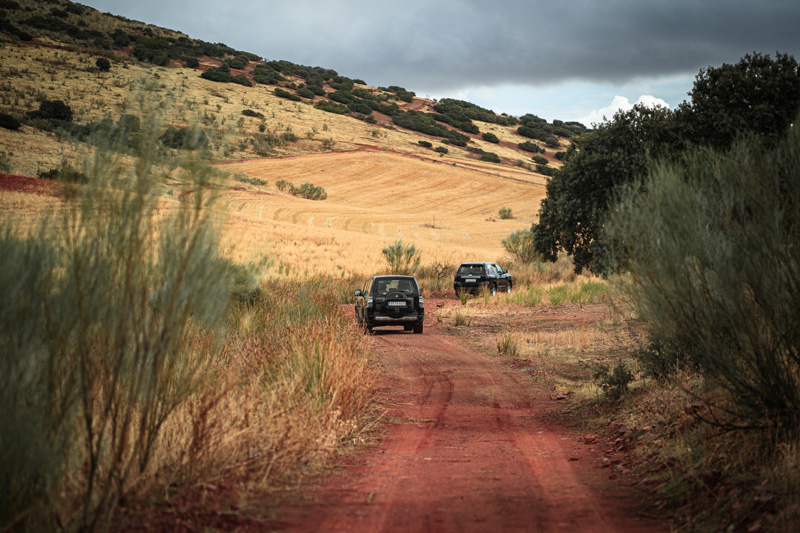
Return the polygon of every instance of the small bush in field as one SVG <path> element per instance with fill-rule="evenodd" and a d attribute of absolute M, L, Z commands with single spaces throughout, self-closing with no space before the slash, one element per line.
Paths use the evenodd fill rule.
<path fill-rule="evenodd" d="M 39 173 L 38 176 L 41 179 L 45 179 L 70 183 L 87 183 L 89 180 L 88 176 L 84 173 L 76 170 L 69 166 L 62 166 L 62 167 Z"/>
<path fill-rule="evenodd" d="M 417 143 L 421 146 L 425 148 L 432 148 L 433 145 L 429 141 L 421 140 Z"/>
<path fill-rule="evenodd" d="M 382 249 L 382 253 L 391 274 L 412 275 L 418 270 L 421 259 L 421 253 L 414 244 L 404 244 L 402 240 L 398 240 Z"/>
<path fill-rule="evenodd" d="M 222 83 L 226 83 L 231 81 L 232 77 L 231 78 L 230 67 L 224 64 L 218 67 L 214 67 L 210 68 L 201 74 L 201 77 L 208 80 Z"/>
<path fill-rule="evenodd" d="M 288 184 L 290 194 L 311 200 L 323 200 L 327 199 L 327 194 L 324 188 L 308 183 L 304 183 L 300 186 L 296 188 L 293 184 Z"/>
<path fill-rule="evenodd" d="M 259 112 L 254 111 L 250 109 L 243 109 L 241 113 L 242 115 L 247 116 L 259 118 L 263 119 L 264 118 L 265 118 L 263 114 Z"/>
<path fill-rule="evenodd" d="M 540 155 L 536 155 L 532 157 L 532 160 L 536 163 L 540 165 L 548 165 L 550 161 L 546 158 Z"/>
<path fill-rule="evenodd" d="M 496 163 L 500 163 L 501 161 L 500 157 L 497 154 L 489 152 L 485 152 L 481 154 L 480 160 L 482 161 Z"/>
<path fill-rule="evenodd" d="M 107 58 L 103 57 L 99 57 L 96 61 L 96 65 L 98 69 L 102 72 L 109 72 L 111 68 L 111 64 L 109 60 Z"/>
<path fill-rule="evenodd" d="M 505 356 L 516 357 L 519 353 L 518 343 L 516 338 L 511 331 L 506 331 L 498 340 L 496 345 L 498 353 Z"/>
<path fill-rule="evenodd" d="M 457 327 L 464 326 L 470 327 L 472 318 L 464 314 L 459 311 L 456 311 L 453 317 L 453 325 Z"/>
<path fill-rule="evenodd" d="M 538 256 L 535 246 L 534 233 L 528 228 L 514 231 L 505 239 L 501 241 L 504 249 L 519 262 L 526 264 L 533 262 Z"/>
<path fill-rule="evenodd" d="M 285 192 L 288 188 L 293 186 L 291 183 L 283 179 L 278 179 L 275 183 L 276 188 L 281 192 Z"/>
<path fill-rule="evenodd" d="M 252 83 L 246 75 L 242 74 L 238 74 L 231 77 L 231 82 L 247 87 L 252 87 Z"/>
<path fill-rule="evenodd" d="M 495 144 L 499 144 L 500 141 L 498 137 L 494 134 L 490 132 L 487 132 L 482 134 L 482 139 L 485 141 L 490 142 Z"/>
<path fill-rule="evenodd" d="M 67 122 L 71 122 L 73 118 L 73 113 L 69 105 L 60 100 L 45 100 L 40 103 L 39 110 L 26 113 L 31 117 L 49 120 L 59 120 Z"/>
<path fill-rule="evenodd" d="M 634 379 L 633 374 L 624 363 L 620 362 L 611 371 L 608 365 L 602 364 L 597 366 L 593 375 L 594 379 L 603 390 L 607 397 L 614 399 L 618 399 L 628 390 L 628 386 Z"/>
<path fill-rule="evenodd" d="M 500 207 L 498 214 L 501 219 L 509 219 L 513 218 L 512 211 L 512 209 L 507 207 L 502 207 L 501 209 Z"/>
<path fill-rule="evenodd" d="M 11 130 L 17 130 L 22 126 L 21 122 L 11 115 L 4 113 L 0 113 L 0 127 Z"/>

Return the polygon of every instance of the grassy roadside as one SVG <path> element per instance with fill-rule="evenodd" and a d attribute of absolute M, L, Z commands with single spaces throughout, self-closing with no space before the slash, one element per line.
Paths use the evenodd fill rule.
<path fill-rule="evenodd" d="M 522 287 L 510 295 L 481 295 L 468 299 L 466 305 L 450 298 L 433 316 L 447 333 L 464 337 L 487 352 L 493 353 L 527 375 L 555 401 L 553 415 L 581 431 L 580 441 L 598 450 L 598 463 L 606 469 L 608 476 L 635 487 L 650 504 L 653 513 L 667 519 L 676 530 L 793 531 L 800 522 L 800 456 L 795 436 L 773 432 L 739 431 L 721 424 L 731 399 L 690 368 L 683 367 L 670 376 L 654 377 L 645 328 L 622 302 L 615 298 L 612 286 L 601 282 L 606 290 L 584 288 L 593 281 L 578 280 L 551 287 Z M 572 298 L 550 300 L 554 288 L 556 294 L 571 294 Z M 533 293 L 535 298 L 521 297 Z"/>
<path fill-rule="evenodd" d="M 21 222 L 14 212 L 0 215 L 0 248 L 5 262 L 0 277 L 0 417 L 0 468 L 4 485 L 0 495 L 0 530 L 100 530 L 133 527 L 143 509 L 171 499 L 185 490 L 220 482 L 255 490 L 291 480 L 320 466 L 345 443 L 359 438 L 370 403 L 372 375 L 363 336 L 351 326 L 327 280 L 254 283 L 245 269 L 226 258 L 219 244 L 215 188 L 220 178 L 198 152 L 165 150 L 159 143 L 156 124 L 143 124 L 141 141 L 123 150 L 100 143 L 84 153 L 83 183 L 62 182 L 63 203 L 49 214 Z"/>

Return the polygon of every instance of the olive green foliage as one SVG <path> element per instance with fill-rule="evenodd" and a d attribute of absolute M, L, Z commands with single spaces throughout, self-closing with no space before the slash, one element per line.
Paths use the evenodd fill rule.
<path fill-rule="evenodd" d="M 535 246 L 535 240 L 534 233 L 528 228 L 524 228 L 513 232 L 507 237 L 501 241 L 504 249 L 508 253 L 517 261 L 523 264 L 528 264 L 538 259 L 539 256 Z"/>
<path fill-rule="evenodd" d="M 468 136 L 446 127 L 438 122 L 432 114 L 416 111 L 399 111 L 392 115 L 392 121 L 397 126 L 434 136 L 447 138 L 451 140 L 467 142 L 470 140 Z"/>
<path fill-rule="evenodd" d="M 344 115 L 348 113 L 348 108 L 344 105 L 340 104 L 326 100 L 320 100 L 315 104 L 315 108 L 331 113 Z"/>
<path fill-rule="evenodd" d="M 487 132 L 482 134 L 482 139 L 485 141 L 497 144 L 499 144 L 500 141 L 498 137 L 494 134 L 490 132 Z"/>
<path fill-rule="evenodd" d="M 20 121 L 13 116 L 9 114 L 5 113 L 0 113 L 0 127 L 11 130 L 15 130 L 19 129 L 22 125 Z"/>
<path fill-rule="evenodd" d="M 289 192 L 290 194 L 311 200 L 323 200 L 327 199 L 327 194 L 324 188 L 308 183 L 304 183 L 298 187 L 288 181 L 283 179 L 280 179 L 275 182 L 276 188 L 282 192 Z"/>
<path fill-rule="evenodd" d="M 163 145 L 173 149 L 194 150 L 199 150 L 205 148 L 208 144 L 208 138 L 206 134 L 203 130 L 191 128 L 181 128 L 169 126 L 159 139 Z"/>
<path fill-rule="evenodd" d="M 67 165 L 63 165 L 63 166 L 46 171 L 41 172 L 37 175 L 41 179 L 45 179 L 70 183 L 88 183 L 89 179 L 87 175 L 84 172 L 78 171 Z"/>
<path fill-rule="evenodd" d="M 651 341 L 666 344 L 696 365 L 708 381 L 728 392 L 733 401 L 724 408 L 736 417 L 729 423 L 739 426 L 771 424 L 794 428 L 800 427 L 800 315 L 796 312 L 800 294 L 800 137 L 798 128 L 791 128 L 785 141 L 744 139 L 727 152 L 699 150 L 690 154 L 683 165 L 657 165 L 643 183 L 631 185 L 608 219 L 608 233 L 618 264 L 631 272 L 630 283 L 624 286 L 634 307 L 646 324 Z"/>
<path fill-rule="evenodd" d="M 482 161 L 496 163 L 501 163 L 501 159 L 500 158 L 497 154 L 489 152 L 483 152 L 480 157 L 481 162 Z"/>
<path fill-rule="evenodd" d="M 291 101 L 296 101 L 298 102 L 302 100 L 300 97 L 293 93 L 279 87 L 274 89 L 274 94 L 279 97 L 287 99 Z"/>
<path fill-rule="evenodd" d="M 518 122 L 515 118 L 505 115 L 497 115 L 492 111 L 468 102 L 460 100 L 444 98 L 438 104 L 434 106 L 434 111 L 443 115 L 449 116 L 456 122 L 464 122 L 473 120 L 504 125 L 514 125 Z"/>
<path fill-rule="evenodd" d="M 501 219 L 509 219 L 513 218 L 512 209 L 507 207 L 503 207 L 499 209 L 498 214 Z"/>
<path fill-rule="evenodd" d="M 421 140 L 417 143 L 421 146 L 425 148 L 429 148 L 429 149 L 433 147 L 432 143 L 428 141 L 422 140 Z"/>
<path fill-rule="evenodd" d="M 546 151 L 538 145 L 534 143 L 529 141 L 524 141 L 526 142 L 519 143 L 518 146 L 522 150 L 534 153 L 543 153 Z"/>
<path fill-rule="evenodd" d="M 98 69 L 102 72 L 106 72 L 110 71 L 111 67 L 111 63 L 107 58 L 103 57 L 98 57 L 95 63 Z"/>
<path fill-rule="evenodd" d="M 555 261 L 560 249 L 572 256 L 576 273 L 580 273 L 585 268 L 597 273 L 605 271 L 607 258 L 607 246 L 602 234 L 604 209 L 612 200 L 623 185 L 644 174 L 652 157 L 667 156 L 673 153 L 680 144 L 674 118 L 666 108 L 649 108 L 637 105 L 631 110 L 617 112 L 613 121 L 601 124 L 597 129 L 576 139 L 569 151 L 563 167 L 547 184 L 547 195 L 541 205 L 538 224 L 534 226 L 537 247 L 544 260 Z"/>
<path fill-rule="evenodd" d="M 261 113 L 250 109 L 243 109 L 241 113 L 242 115 L 247 116 L 263 119 L 266 117 Z"/>
<path fill-rule="evenodd" d="M 434 151 L 443 155 L 448 154 L 449 152 L 448 148 L 447 148 L 443 146 L 439 146 L 435 148 Z"/>
<path fill-rule="evenodd" d="M 4 258 L 0 276 L 0 400 L 0 465 L 0 529 L 41 531 L 106 529 L 118 502 L 133 488 L 132 479 L 147 470 L 163 424 L 205 378 L 205 368 L 217 349 L 214 340 L 222 325 L 229 292 L 224 261 L 217 255 L 218 242 L 207 214 L 210 199 L 205 187 L 210 169 L 187 160 L 181 178 L 186 189 L 193 191 L 166 213 L 160 212 L 158 189 L 164 177 L 153 166 L 160 150 L 153 133 L 139 150 L 141 164 L 124 173 L 114 152 L 97 150 L 85 170 L 90 182 L 71 191 L 58 215 L 29 232 L 20 232 L 9 212 L 0 212 L 0 254 Z"/>
<path fill-rule="evenodd" d="M 754 53 L 745 55 L 738 63 L 701 69 L 695 80 L 690 96 L 690 102 L 682 104 L 678 111 L 679 118 L 684 121 L 688 136 L 696 142 L 723 149 L 729 148 L 738 136 L 746 132 L 756 133 L 769 142 L 774 142 L 782 137 L 794 121 L 800 109 L 800 67 L 793 56 L 777 53 L 774 59 L 767 55 Z"/>
<path fill-rule="evenodd" d="M 230 81 L 237 84 L 242 85 L 246 87 L 252 87 L 252 83 L 248 77 L 244 74 L 238 74 L 232 76 Z"/>
<path fill-rule="evenodd" d="M 27 112 L 27 115 L 32 118 L 38 118 L 48 120 L 54 120 L 66 122 L 71 122 L 73 118 L 73 112 L 69 105 L 60 100 L 44 100 L 40 102 L 39 110 Z"/>
<path fill-rule="evenodd" d="M 230 71 L 230 67 L 226 64 L 222 64 L 222 65 L 215 67 L 210 68 L 202 73 L 201 74 L 202 78 L 217 82 L 224 83 L 230 82 L 232 78 Z"/>
<path fill-rule="evenodd" d="M 381 249 L 387 265 L 390 274 L 413 275 L 418 270 L 421 259 L 421 253 L 414 244 L 405 244 L 401 239 Z"/>
<path fill-rule="evenodd" d="M 593 374 L 593 378 L 603 390 L 607 397 L 614 399 L 620 398 L 627 390 L 629 385 L 634 379 L 633 373 L 627 367 L 624 363 L 620 362 L 611 370 L 609 366 L 605 364 L 601 364 L 596 367 Z"/>

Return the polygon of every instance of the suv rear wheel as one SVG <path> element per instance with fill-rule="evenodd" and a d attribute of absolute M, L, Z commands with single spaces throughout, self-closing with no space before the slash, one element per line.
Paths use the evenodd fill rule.
<path fill-rule="evenodd" d="M 422 334 L 423 332 L 423 324 L 414 324 L 413 327 L 413 333 L 416 334 Z"/>

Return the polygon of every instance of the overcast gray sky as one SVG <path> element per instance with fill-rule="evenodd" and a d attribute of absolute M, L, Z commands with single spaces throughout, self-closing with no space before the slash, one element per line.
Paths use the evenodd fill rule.
<path fill-rule="evenodd" d="M 218 42 L 271 59 L 283 59 L 304 65 L 321 66 L 377 86 L 400 85 L 420 96 L 461 98 L 494 110 L 515 115 L 530 113 L 549 119 L 579 120 L 589 125 L 636 101 L 665 103 L 673 108 L 685 99 L 700 68 L 736 62 L 748 52 L 789 53 L 800 59 L 800 1 L 796 0 L 571 0 L 400 0 L 280 0 L 85 0 L 81 2 L 102 11 L 176 30 L 209 42 Z"/>

